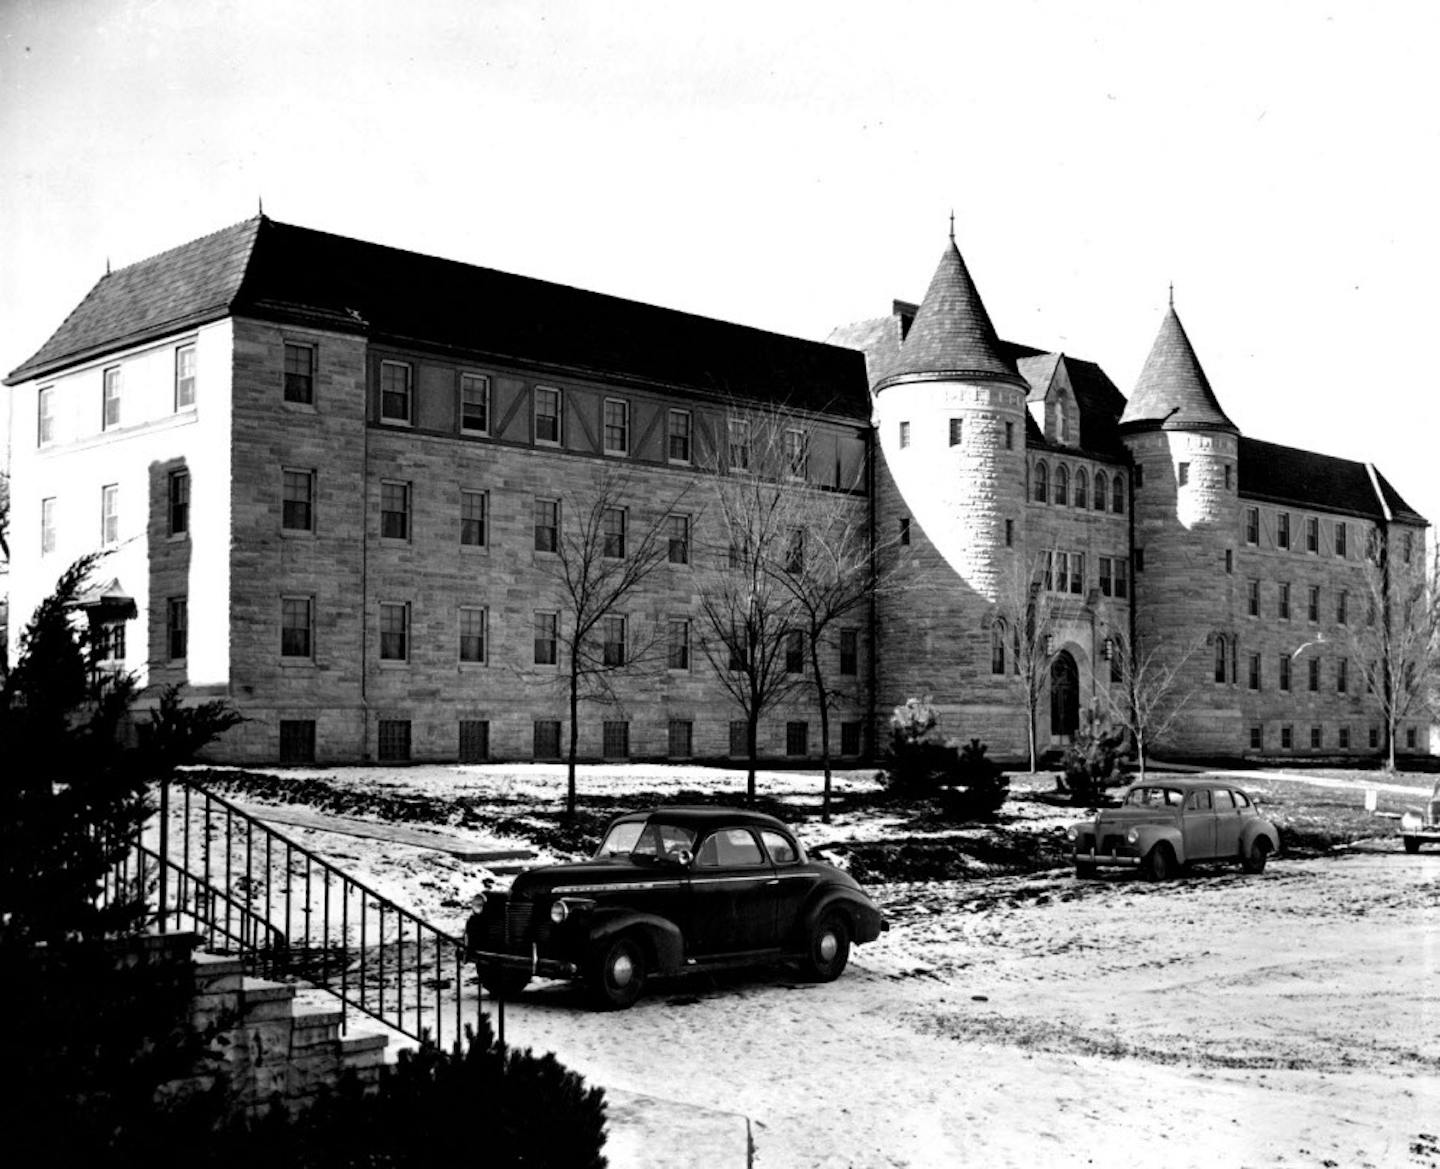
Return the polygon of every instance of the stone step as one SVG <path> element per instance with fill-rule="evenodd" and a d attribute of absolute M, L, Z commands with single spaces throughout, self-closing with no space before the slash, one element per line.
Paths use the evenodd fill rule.
<path fill-rule="evenodd" d="M 295 987 L 289 984 L 246 976 L 242 981 L 238 1005 L 242 1016 L 246 1023 L 257 1023 L 289 1018 L 292 1012 L 292 1003 L 295 996 Z"/>

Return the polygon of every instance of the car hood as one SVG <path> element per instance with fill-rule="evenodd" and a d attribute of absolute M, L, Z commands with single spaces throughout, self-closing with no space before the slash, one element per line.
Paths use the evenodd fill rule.
<path fill-rule="evenodd" d="M 1179 808 L 1157 808 L 1121 807 L 1102 811 L 1096 817 L 1096 827 L 1123 830 L 1140 824 L 1174 824 Z"/>
<path fill-rule="evenodd" d="M 616 857 L 544 867 L 528 870 L 517 877 L 511 886 L 511 896 L 534 897 L 561 889 L 587 893 L 601 893 L 611 889 L 622 890 L 651 885 L 657 882 L 669 883 L 684 880 L 688 875 L 688 870 L 678 864 L 635 860 L 623 857 Z"/>

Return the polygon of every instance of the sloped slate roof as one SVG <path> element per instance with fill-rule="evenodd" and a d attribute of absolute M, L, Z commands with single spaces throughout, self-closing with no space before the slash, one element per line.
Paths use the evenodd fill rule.
<path fill-rule="evenodd" d="M 1378 469 L 1372 482 L 1367 464 L 1240 436 L 1238 488 L 1241 497 L 1267 502 L 1282 503 L 1355 515 L 1378 521 L 1385 517 L 1374 487 L 1376 481 L 1394 518 L 1420 523 L 1427 522 L 1400 497 Z"/>
<path fill-rule="evenodd" d="M 1120 420 L 1121 425 L 1159 425 L 1167 429 L 1237 429 L 1221 408 L 1172 304 L 1169 309 Z"/>
<path fill-rule="evenodd" d="M 7 379 L 13 381 L 189 324 L 228 314 L 352 330 L 378 340 L 579 374 L 615 378 L 868 419 L 869 408 L 864 361 L 855 351 L 281 223 L 261 217 L 131 266 L 102 280 L 44 347 Z"/>
<path fill-rule="evenodd" d="M 1022 368 L 1038 371 L 1049 369 L 1052 377 L 1055 365 L 1064 362 L 1080 415 L 1080 432 L 1079 447 L 1081 451 L 1114 458 L 1129 458 L 1119 437 L 1118 422 L 1127 400 L 1097 363 L 1065 355 L 1055 354 L 1015 343 L 1001 341 L 1002 349 Z M 1042 447 L 1050 445 L 1038 428 L 1028 427 L 1028 445 Z"/>
<path fill-rule="evenodd" d="M 953 239 L 945 250 L 895 362 L 874 388 L 877 393 L 895 382 L 917 378 L 951 377 L 963 379 L 1002 380 L 1025 388 L 1012 358 L 1005 354 L 983 303 Z"/>

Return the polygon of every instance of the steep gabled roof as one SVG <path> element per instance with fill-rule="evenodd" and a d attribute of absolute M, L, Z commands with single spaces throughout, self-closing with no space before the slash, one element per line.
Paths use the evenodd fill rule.
<path fill-rule="evenodd" d="M 1237 429 L 1221 408 L 1172 304 L 1169 308 L 1131 396 L 1120 419 L 1121 426 L 1160 426 L 1166 429 Z"/>
<path fill-rule="evenodd" d="M 894 363 L 874 388 L 876 393 L 896 382 L 933 379 L 998 380 L 1027 388 L 1010 357 L 1004 351 L 974 283 L 952 238 L 944 253 Z"/>
<path fill-rule="evenodd" d="M 377 341 L 541 368 L 558 373 L 628 381 L 868 419 L 869 407 L 864 360 L 854 351 L 502 272 L 275 222 L 262 217 L 146 260 L 103 279 L 38 354 L 10 375 L 12 382 L 226 314 L 353 331 Z"/>
<path fill-rule="evenodd" d="M 1416 523 L 1426 523 L 1400 496 L 1377 469 L 1373 482 L 1367 464 L 1240 436 L 1238 486 L 1240 497 L 1259 501 L 1293 505 L 1363 517 L 1376 521 L 1384 520 L 1386 508 L 1395 519 Z M 1382 508 L 1376 489 L 1377 485 L 1386 505 Z"/>

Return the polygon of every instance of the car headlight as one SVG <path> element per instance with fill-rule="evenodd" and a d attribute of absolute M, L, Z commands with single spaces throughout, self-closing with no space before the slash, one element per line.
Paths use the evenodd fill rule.
<path fill-rule="evenodd" d="M 470 906 L 472 912 L 478 914 L 483 912 L 487 899 L 484 893 L 478 893 L 471 899 Z"/>
<path fill-rule="evenodd" d="M 1069 838 L 1073 840 L 1078 839 L 1080 832 L 1080 826 L 1078 825 L 1072 824 L 1066 827 L 1066 832 Z"/>
<path fill-rule="evenodd" d="M 570 909 L 566 902 L 562 900 L 557 900 L 552 905 L 550 911 L 550 917 L 553 923 L 560 924 L 567 920 L 570 913 Z"/>
<path fill-rule="evenodd" d="M 1404 831 L 1417 831 L 1423 827 L 1423 818 L 1418 814 L 1412 811 L 1406 811 L 1401 818 L 1401 826 Z"/>
<path fill-rule="evenodd" d="M 1139 829 L 1136 827 L 1131 827 L 1126 834 L 1126 839 L 1128 843 L 1132 845 L 1136 844 L 1139 838 Z"/>

